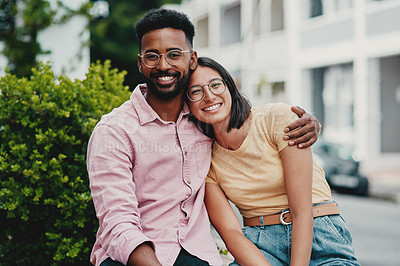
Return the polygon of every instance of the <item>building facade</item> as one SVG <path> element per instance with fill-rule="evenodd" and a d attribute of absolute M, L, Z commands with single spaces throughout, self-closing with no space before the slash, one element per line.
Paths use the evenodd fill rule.
<path fill-rule="evenodd" d="M 184 0 L 179 8 L 190 16 L 196 27 L 195 48 L 199 55 L 212 57 L 223 64 L 232 74 L 241 90 L 251 101 L 254 106 L 269 102 L 284 101 L 292 105 L 299 105 L 317 116 L 323 126 L 323 139 L 351 147 L 356 158 L 360 160 L 364 170 L 395 169 L 400 167 L 400 0 L 198 0 Z"/>

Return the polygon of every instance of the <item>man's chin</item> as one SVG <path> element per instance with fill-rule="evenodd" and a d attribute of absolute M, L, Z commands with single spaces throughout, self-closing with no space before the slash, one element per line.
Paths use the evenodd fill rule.
<path fill-rule="evenodd" d="M 180 94 L 185 90 L 188 79 L 187 77 L 185 80 L 178 80 L 177 78 L 177 82 L 175 82 L 167 86 L 159 84 L 155 81 L 151 79 L 147 79 L 145 76 L 145 80 L 147 84 L 148 90 L 151 93 L 160 99 L 165 100 L 170 100 L 176 97 Z"/>
<path fill-rule="evenodd" d="M 159 87 L 153 86 L 149 86 L 148 88 L 150 92 L 159 98 L 165 100 L 169 100 L 174 98 L 180 94 L 183 89 L 179 89 L 174 83 L 173 86 L 157 86 Z"/>

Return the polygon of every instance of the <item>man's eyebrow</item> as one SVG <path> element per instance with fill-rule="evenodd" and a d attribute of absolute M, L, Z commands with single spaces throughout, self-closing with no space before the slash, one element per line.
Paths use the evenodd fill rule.
<path fill-rule="evenodd" d="M 156 49 L 150 49 L 143 52 L 146 53 L 151 52 L 159 54 L 159 51 Z M 177 47 L 175 48 L 169 48 L 168 47 L 167 52 L 169 51 L 173 51 L 176 50 L 183 51 L 183 49 Z"/>
<path fill-rule="evenodd" d="M 179 48 L 168 48 L 167 51 L 176 50 L 183 51 L 183 49 Z"/>
<path fill-rule="evenodd" d="M 144 51 L 144 53 L 153 52 L 154 53 L 158 53 L 158 50 L 154 49 L 151 49 Z"/>

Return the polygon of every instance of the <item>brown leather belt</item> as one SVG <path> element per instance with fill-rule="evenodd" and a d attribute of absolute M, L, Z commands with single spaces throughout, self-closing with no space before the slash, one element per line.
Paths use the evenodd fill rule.
<path fill-rule="evenodd" d="M 285 210 L 280 213 L 272 215 L 263 216 L 263 220 L 264 226 L 281 224 L 286 225 L 290 225 L 292 222 L 291 216 L 289 210 Z M 328 203 L 320 205 L 315 206 L 314 205 L 312 209 L 313 213 L 313 218 L 322 216 L 331 215 L 335 215 L 340 214 L 339 208 L 336 203 L 332 202 L 333 203 Z M 260 226 L 260 216 L 256 217 L 250 218 L 243 218 L 244 226 Z"/>

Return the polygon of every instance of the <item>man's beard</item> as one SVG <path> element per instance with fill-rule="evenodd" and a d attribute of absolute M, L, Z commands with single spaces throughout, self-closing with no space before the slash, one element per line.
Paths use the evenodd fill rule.
<path fill-rule="evenodd" d="M 172 90 L 160 90 L 153 81 L 153 80 L 143 75 L 144 79 L 147 84 L 147 87 L 150 92 L 154 95 L 160 99 L 167 100 L 172 99 L 179 95 L 182 91 L 186 89 L 189 79 L 190 74 L 191 72 L 189 68 L 189 74 L 184 76 L 183 78 L 179 79 L 175 85 L 172 84 L 171 86 L 174 86 Z M 161 75 L 161 73 L 156 73 L 157 76 Z M 167 75 L 167 73 L 164 74 Z"/>

